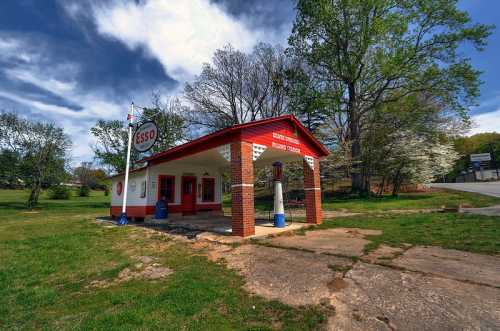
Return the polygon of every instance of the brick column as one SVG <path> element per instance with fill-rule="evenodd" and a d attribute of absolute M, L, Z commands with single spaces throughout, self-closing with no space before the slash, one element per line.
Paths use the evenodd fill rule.
<path fill-rule="evenodd" d="M 306 210 L 306 219 L 307 223 L 321 224 L 322 220 L 321 198 L 321 194 L 319 160 L 314 158 L 314 168 L 313 170 L 305 160 L 303 161 L 304 181 L 305 200 Z"/>
<path fill-rule="evenodd" d="M 232 231 L 233 235 L 246 237 L 255 234 L 254 200 L 253 173 L 253 147 L 251 143 L 238 141 L 231 143 L 231 177 L 232 209 Z"/>

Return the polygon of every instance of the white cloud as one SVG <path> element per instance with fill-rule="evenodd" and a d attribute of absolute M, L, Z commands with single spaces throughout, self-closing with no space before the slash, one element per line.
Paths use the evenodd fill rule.
<path fill-rule="evenodd" d="M 29 47 L 32 43 L 30 40 L 12 37 L 0 38 L 0 59 L 11 60 L 12 67 L 3 69 L 4 74 L 12 81 L 17 81 L 31 84 L 58 96 L 69 104 L 79 105 L 82 109 L 76 110 L 66 106 L 43 101 L 29 94 L 18 91 L 11 91 L 6 88 L 0 88 L 0 97 L 24 106 L 22 114 L 28 117 L 35 115 L 40 118 L 51 121 L 64 128 L 65 132 L 70 136 L 73 142 L 72 157 L 75 165 L 82 161 L 89 161 L 93 157 L 91 146 L 95 141 L 89 132 L 90 127 L 99 119 L 124 119 L 128 108 L 128 100 L 121 103 L 114 102 L 103 91 L 83 91 L 79 89 L 76 78 L 79 71 L 78 64 L 68 61 L 63 61 L 47 66 L 47 45 L 37 48 Z"/>
<path fill-rule="evenodd" d="M 111 5 L 94 7 L 94 17 L 100 33 L 119 40 L 132 49 L 143 47 L 147 53 L 160 61 L 168 75 L 180 81 L 187 80 L 200 72 L 201 67 L 204 62 L 209 62 L 215 50 L 228 43 L 232 44 L 235 48 L 247 51 L 260 40 L 269 40 L 270 35 L 260 31 L 251 30 L 243 23 L 230 16 L 219 7 L 208 0 L 171 1 L 157 0 L 149 0 L 138 4 L 130 1 L 114 1 Z"/>
<path fill-rule="evenodd" d="M 54 93 L 65 93 L 73 91 L 76 85 L 76 81 L 63 81 L 50 77 L 41 77 L 34 72 L 33 67 L 29 70 L 18 68 L 12 69 L 6 69 L 5 72 L 9 78 L 14 79 L 20 80 L 37 86 Z"/>
<path fill-rule="evenodd" d="M 472 116 L 472 119 L 474 123 L 473 127 L 469 133 L 471 135 L 479 133 L 488 132 L 500 132 L 500 109 L 495 111 Z"/>

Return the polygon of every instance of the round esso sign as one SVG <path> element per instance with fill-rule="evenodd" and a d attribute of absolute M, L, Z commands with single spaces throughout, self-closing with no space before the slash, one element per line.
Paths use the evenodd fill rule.
<path fill-rule="evenodd" d="M 140 125 L 135 132 L 133 138 L 133 145 L 135 149 L 139 152 L 145 152 L 149 150 L 155 143 L 158 137 L 158 129 L 155 123 L 151 121 L 145 122 Z"/>

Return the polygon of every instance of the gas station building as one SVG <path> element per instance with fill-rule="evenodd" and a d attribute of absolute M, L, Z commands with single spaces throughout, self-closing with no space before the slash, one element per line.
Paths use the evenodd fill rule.
<path fill-rule="evenodd" d="M 230 169 L 232 202 L 231 225 L 233 235 L 245 237 L 255 235 L 254 184 L 254 168 L 272 165 L 276 161 L 284 163 L 299 161 L 303 162 L 306 219 L 307 223 L 320 224 L 322 219 L 319 160 L 330 153 L 292 114 L 231 126 L 162 152 L 153 155 L 144 159 L 146 165 L 130 172 L 127 200 L 127 213 L 129 217 L 149 218 L 154 216 L 156 202 L 163 196 L 168 203 L 169 218 L 205 212 L 222 215 L 222 174 Z M 112 177 L 112 200 L 110 213 L 114 217 L 120 216 L 123 196 L 124 175 L 120 174 Z"/>

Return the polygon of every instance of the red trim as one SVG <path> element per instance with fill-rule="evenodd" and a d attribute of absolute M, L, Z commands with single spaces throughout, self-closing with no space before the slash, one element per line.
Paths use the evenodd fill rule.
<path fill-rule="evenodd" d="M 181 181 L 181 200 L 182 212 L 187 214 L 196 213 L 197 207 L 197 177 L 195 176 L 182 176 Z M 192 202 L 192 206 L 188 206 L 186 201 L 185 203 L 184 198 L 184 185 L 185 181 L 190 181 L 193 183 L 192 188 L 191 196 Z"/>
<path fill-rule="evenodd" d="M 309 140 L 316 150 L 319 157 L 329 155 L 329 151 L 312 135 L 310 131 L 306 128 L 292 115 L 284 115 L 278 117 L 260 120 L 232 126 L 215 132 L 178 146 L 143 159 L 142 161 L 168 161 L 176 159 L 218 146 L 239 139 L 239 135 L 242 129 L 273 123 L 274 122 L 287 120 L 292 122 L 308 141 Z"/>
<path fill-rule="evenodd" d="M 214 202 L 215 200 L 215 178 L 202 178 L 202 182 L 201 191 L 202 202 Z M 211 182 L 212 184 L 211 189 L 212 197 L 214 197 L 210 200 L 206 200 L 204 199 L 205 187 L 205 182 Z"/>
<path fill-rule="evenodd" d="M 160 175 L 159 174 L 158 179 L 157 197 L 157 201 L 160 200 L 161 196 L 160 197 L 161 187 L 161 179 L 166 179 L 170 178 L 173 180 L 172 183 L 172 192 L 173 192 L 171 200 L 167 200 L 168 203 L 174 203 L 175 201 L 175 180 L 175 176 L 169 175 Z"/>
<path fill-rule="evenodd" d="M 149 205 L 147 206 L 127 206 L 127 215 L 130 217 L 144 217 L 148 215 L 155 215 L 155 206 Z M 196 204 L 196 211 L 219 211 L 223 209 L 220 203 L 215 203 L 211 204 Z M 169 214 L 178 214 L 182 213 L 182 205 L 168 205 L 168 210 Z M 110 215 L 117 217 L 121 214 L 121 206 L 112 206 L 110 209 Z"/>

